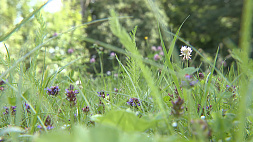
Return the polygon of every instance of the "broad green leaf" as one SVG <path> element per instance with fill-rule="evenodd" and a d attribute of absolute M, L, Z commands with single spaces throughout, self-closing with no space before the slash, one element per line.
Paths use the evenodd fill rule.
<path fill-rule="evenodd" d="M 109 112 L 103 116 L 97 117 L 96 115 L 92 117 L 96 122 L 101 124 L 105 124 L 121 128 L 122 130 L 130 132 L 133 131 L 144 131 L 148 129 L 148 128 L 152 128 L 156 122 L 156 120 L 149 120 L 142 118 L 137 117 L 133 112 L 128 112 L 124 110 L 115 110 Z"/>

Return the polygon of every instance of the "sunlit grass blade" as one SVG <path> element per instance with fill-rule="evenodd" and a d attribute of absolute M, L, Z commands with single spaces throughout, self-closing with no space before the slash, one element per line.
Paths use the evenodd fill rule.
<path fill-rule="evenodd" d="M 48 1 L 38 8 L 31 13 L 18 24 L 11 30 L 7 33 L 1 36 L 0 38 L 0 42 L 3 42 L 4 41 L 9 37 L 20 28 L 21 28 L 23 24 L 24 24 L 37 13 L 46 5 L 52 0 L 50 0 Z"/>
<path fill-rule="evenodd" d="M 250 61 L 249 54 L 250 54 L 252 49 L 251 44 L 252 28 L 253 8 L 253 0 L 245 0 L 243 3 L 243 8 L 241 24 L 241 34 L 240 43 L 239 47 L 241 48 L 241 52 L 240 59 L 241 57 L 240 70 L 242 74 L 243 74 L 240 80 L 240 94 L 239 113 L 240 111 L 239 119 L 240 123 L 238 128 L 239 128 L 236 139 L 236 141 L 244 141 L 245 137 L 245 133 L 246 121 L 245 117 L 246 115 L 247 100 L 248 98 L 246 97 L 252 98 L 252 92 L 247 92 L 251 90 L 252 86 L 252 75 L 253 69 L 251 63 L 252 65 L 252 58 Z M 248 85 L 249 79 L 251 79 L 250 83 Z"/>

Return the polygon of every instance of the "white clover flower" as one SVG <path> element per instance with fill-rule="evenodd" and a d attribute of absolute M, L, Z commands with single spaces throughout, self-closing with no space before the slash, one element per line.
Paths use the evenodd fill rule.
<path fill-rule="evenodd" d="M 187 59 L 185 60 L 187 60 L 191 59 L 190 55 L 191 56 L 192 49 L 191 48 L 186 46 L 182 46 L 180 52 L 181 50 L 181 55 L 178 56 L 183 56 L 183 60 Z"/>

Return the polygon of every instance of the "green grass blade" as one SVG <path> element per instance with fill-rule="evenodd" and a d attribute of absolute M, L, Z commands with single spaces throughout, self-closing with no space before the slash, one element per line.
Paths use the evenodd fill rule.
<path fill-rule="evenodd" d="M 207 97 L 208 93 L 211 83 L 213 75 L 214 70 L 216 65 L 217 57 L 218 57 L 219 47 L 218 47 L 215 58 L 215 61 L 214 61 L 212 69 L 207 78 L 206 77 L 207 82 L 205 84 L 205 88 L 204 93 L 201 100 L 201 107 L 207 108 L 206 107 L 207 101 Z M 201 115 L 203 110 L 201 108 L 201 112 L 198 114 Z M 206 116 L 206 111 L 204 111 L 204 115 Z"/>
<path fill-rule="evenodd" d="M 9 37 L 20 28 L 21 28 L 23 24 L 24 24 L 37 13 L 46 5 L 52 0 L 50 0 L 48 1 L 38 8 L 31 13 L 18 24 L 11 30 L 2 36 L 0 38 L 0 42 L 4 41 Z"/>
<path fill-rule="evenodd" d="M 183 21 L 183 22 L 180 26 L 176 33 L 176 35 L 175 35 L 171 44 L 168 53 L 167 51 L 164 44 L 162 34 L 161 36 L 161 32 L 158 24 L 158 27 L 160 36 L 161 42 L 163 49 L 163 50 L 165 54 L 165 61 L 166 59 L 165 63 L 169 68 L 172 72 L 172 76 L 177 89 L 180 96 L 182 96 L 182 95 L 179 83 L 176 75 L 174 69 L 170 60 L 173 50 L 174 49 L 178 34 L 179 34 L 180 30 L 184 23 L 187 19 L 189 16 Z"/>

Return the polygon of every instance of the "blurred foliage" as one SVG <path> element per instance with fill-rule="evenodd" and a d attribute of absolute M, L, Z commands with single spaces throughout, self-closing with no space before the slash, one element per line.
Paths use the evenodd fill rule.
<path fill-rule="evenodd" d="M 177 25 L 180 25 L 185 18 L 185 17 L 190 16 L 185 23 L 181 31 L 181 37 L 185 39 L 195 47 L 201 48 L 210 53 L 214 53 L 219 45 L 224 44 L 224 39 L 230 39 L 237 44 L 239 39 L 240 19 L 241 19 L 242 7 L 243 1 L 233 0 L 214 0 L 210 1 L 206 0 L 174 0 L 170 1 L 164 0 L 162 2 L 167 15 L 170 19 L 170 23 L 173 30 L 171 31 L 177 31 Z M 225 48 L 230 48 L 229 46 Z"/>
<path fill-rule="evenodd" d="M 243 1 L 231 0 L 214 0 L 210 1 L 204 0 L 161 0 L 156 3 L 159 8 L 159 14 L 163 17 L 162 22 L 167 29 L 174 33 L 188 15 L 191 15 L 184 24 L 179 35 L 195 47 L 202 53 L 212 60 L 218 45 L 222 48 L 218 60 L 218 66 L 225 65 L 224 60 L 231 58 L 229 48 L 235 48 L 238 43 L 241 14 Z M 72 27 L 91 21 L 109 17 L 109 9 L 115 9 L 121 18 L 120 21 L 129 33 L 135 26 L 139 26 L 136 35 L 137 47 L 144 56 L 150 57 L 151 46 L 159 46 L 160 42 L 157 25 L 157 15 L 153 14 L 152 7 L 148 1 L 142 0 L 130 0 L 126 1 L 118 0 L 62 0 L 63 5 L 61 11 L 53 13 L 45 12 L 41 12 L 46 24 L 46 39 L 56 36 Z M 124 48 L 110 31 L 108 22 L 97 22 L 97 23 L 79 28 L 66 34 L 61 35 L 46 45 L 47 57 L 45 62 L 52 72 L 73 60 L 79 57 L 83 57 L 83 59 L 78 61 L 75 65 L 71 65 L 69 68 L 81 71 L 87 70 L 90 73 L 112 71 L 116 69 L 112 67 L 115 62 L 109 59 L 111 51 L 86 42 L 82 38 L 88 37 L 114 45 L 120 48 Z M 21 0 L 23 1 L 14 0 L 10 1 L 6 0 L 0 0 L 1 7 L 0 16 L 1 19 L 0 24 L 0 36 L 7 32 L 10 28 L 15 26 L 20 20 L 28 15 L 37 4 L 35 6 L 31 4 L 32 0 Z M 10 51 L 10 55 L 16 55 L 16 53 L 25 54 L 35 47 L 34 41 L 36 41 L 36 33 L 40 27 L 39 22 L 34 17 L 5 42 Z M 6 54 L 3 42 L 0 45 L 0 54 Z M 39 56 L 38 63 L 39 71 L 41 70 L 43 57 Z M 177 52 L 183 44 L 182 42 L 177 42 Z M 95 58 L 96 62 L 93 64 L 89 63 L 90 58 Z M 27 59 L 27 68 L 29 68 L 30 61 Z M 102 65 L 103 69 L 100 68 L 102 64 L 98 61 L 104 61 Z M 44 48 L 39 52 L 46 52 Z M 121 60 L 125 58 L 118 55 Z M 193 59 L 198 62 L 199 58 Z"/>

